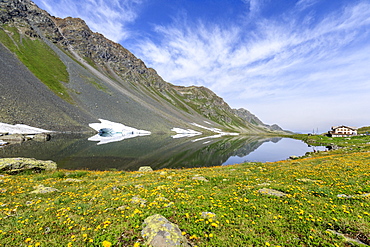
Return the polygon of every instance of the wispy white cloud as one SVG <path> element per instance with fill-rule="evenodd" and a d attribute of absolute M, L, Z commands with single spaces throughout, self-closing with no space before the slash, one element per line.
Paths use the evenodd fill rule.
<path fill-rule="evenodd" d="M 308 12 L 302 17 L 301 10 L 306 10 L 318 2 L 313 0 L 301 0 L 293 9 L 284 11 L 278 19 L 257 18 L 254 23 L 255 29 L 247 31 L 243 23 L 210 24 L 200 21 L 179 20 L 170 25 L 157 25 L 155 29 L 162 42 L 156 43 L 148 39 L 140 43 L 134 50 L 144 61 L 154 68 L 167 80 L 173 83 L 184 85 L 203 85 L 211 88 L 234 106 L 241 106 L 264 113 L 263 108 L 268 108 L 270 104 L 280 101 L 279 112 L 288 115 L 292 112 L 298 113 L 303 104 L 314 100 L 323 104 L 333 94 L 332 101 L 338 103 L 344 111 L 351 111 L 353 103 L 345 105 L 342 100 L 349 92 L 355 94 L 365 91 L 370 92 L 369 73 L 368 69 L 370 45 L 369 29 L 370 25 L 370 2 L 364 1 L 343 7 L 323 16 L 317 16 L 312 20 L 314 13 Z M 251 0 L 249 8 L 255 12 L 260 8 Z M 306 110 L 318 116 L 317 108 L 309 108 Z M 340 111 L 333 110 L 330 112 L 340 115 Z M 267 104 L 261 99 L 270 98 Z M 366 100 L 361 96 L 359 100 Z M 288 125 L 288 121 L 281 122 Z M 356 103 L 356 107 L 362 106 Z"/>
<path fill-rule="evenodd" d="M 318 0 L 299 0 L 296 4 L 297 9 L 301 11 L 306 9 L 314 5 L 320 1 Z"/>
<path fill-rule="evenodd" d="M 78 17 L 84 20 L 92 30 L 103 34 L 110 39 L 117 42 L 125 40 L 132 35 L 132 31 L 126 28 L 127 24 L 135 21 L 138 16 L 138 8 L 143 1 L 144 0 L 115 0 L 111 1 L 99 0 L 86 0 L 82 1 L 66 0 L 55 0 L 51 1 L 45 0 L 41 0 L 42 3 L 46 10 L 53 15 L 63 18 L 69 16 Z"/>

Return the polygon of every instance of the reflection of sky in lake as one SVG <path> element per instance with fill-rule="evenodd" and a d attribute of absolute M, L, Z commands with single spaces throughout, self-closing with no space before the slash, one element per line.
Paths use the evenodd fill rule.
<path fill-rule="evenodd" d="M 229 159 L 222 164 L 227 165 L 236 164 L 248 161 L 265 162 L 270 162 L 282 160 L 286 159 L 290 156 L 302 156 L 307 152 L 320 151 L 324 151 L 327 149 L 324 147 L 318 147 L 312 146 L 310 147 L 305 143 L 299 140 L 292 139 L 288 138 L 284 138 L 279 141 L 275 143 L 270 141 L 263 143 L 260 147 L 249 154 L 241 157 L 237 156 L 232 156 L 228 158 Z"/>

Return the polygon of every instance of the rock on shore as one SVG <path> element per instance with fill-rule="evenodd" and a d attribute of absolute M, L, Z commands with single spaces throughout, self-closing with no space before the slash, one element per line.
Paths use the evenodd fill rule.
<path fill-rule="evenodd" d="M 37 160 L 33 158 L 3 158 L 1 159 L 0 160 L 0 172 L 4 172 L 10 174 L 16 174 L 25 171 L 37 171 L 50 170 L 54 170 L 57 168 L 57 164 L 53 161 L 49 160 L 47 161 Z"/>

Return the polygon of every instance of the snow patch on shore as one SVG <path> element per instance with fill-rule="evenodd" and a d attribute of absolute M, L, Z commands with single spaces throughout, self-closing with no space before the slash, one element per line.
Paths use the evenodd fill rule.
<path fill-rule="evenodd" d="M 1 133 L 16 134 L 33 134 L 46 133 L 53 132 L 53 131 L 41 129 L 41 128 L 32 127 L 27 125 L 22 124 L 18 124 L 14 125 L 3 123 L 0 122 L 0 131 Z"/>
<path fill-rule="evenodd" d="M 95 130 L 99 132 L 99 131 L 103 130 L 107 131 L 111 133 L 134 134 L 143 134 L 150 135 L 151 133 L 150 131 L 142 130 L 137 129 L 132 127 L 126 126 L 120 123 L 116 123 L 108 120 L 100 119 L 98 120 L 102 122 L 100 123 L 90 123 L 89 126 Z"/>
<path fill-rule="evenodd" d="M 132 127 L 126 126 L 120 123 L 116 123 L 108 120 L 100 119 L 98 120 L 102 123 L 90 123 L 89 126 L 100 133 L 88 138 L 89 141 L 98 141 L 97 145 L 107 144 L 108 143 L 121 141 L 125 139 L 134 138 L 134 137 L 150 135 L 151 133 L 150 131 L 142 130 L 137 129 Z"/>

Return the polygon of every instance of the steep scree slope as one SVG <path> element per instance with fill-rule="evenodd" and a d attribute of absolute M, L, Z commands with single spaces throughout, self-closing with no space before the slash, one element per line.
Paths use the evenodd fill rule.
<path fill-rule="evenodd" d="M 166 82 L 152 68 L 147 68 L 143 62 L 122 46 L 107 39 L 101 34 L 92 32 L 83 20 L 69 17 L 62 19 L 51 16 L 45 11 L 40 9 L 30 0 L 0 0 L 0 41 L 4 45 L 0 45 L 0 73 L 6 75 L 1 77 L 1 90 L 6 93 L 1 96 L 0 122 L 15 123 L 21 122 L 35 126 L 55 130 L 88 130 L 87 124 L 101 118 L 123 123 L 137 128 L 160 132 L 169 131 L 172 127 L 197 128 L 189 124 L 195 122 L 202 125 L 245 133 L 272 133 L 271 127 L 261 124 L 253 124 L 238 115 L 224 100 L 205 87 L 187 87 L 175 86 Z M 18 62 L 17 57 L 27 68 Z"/>

